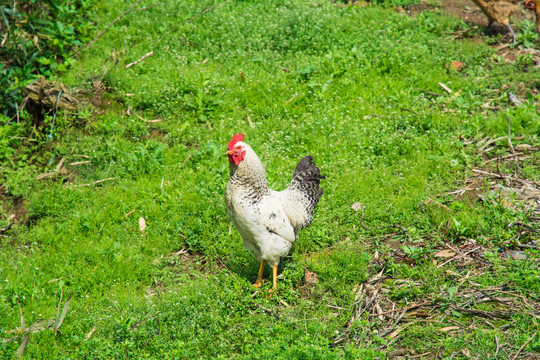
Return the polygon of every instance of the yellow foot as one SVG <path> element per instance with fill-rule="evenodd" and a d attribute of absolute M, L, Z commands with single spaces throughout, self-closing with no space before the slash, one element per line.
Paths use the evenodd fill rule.
<path fill-rule="evenodd" d="M 258 288 L 262 285 L 262 279 L 264 268 L 266 262 L 265 260 L 261 261 L 261 262 L 259 270 L 256 281 L 253 285 L 253 287 Z"/>

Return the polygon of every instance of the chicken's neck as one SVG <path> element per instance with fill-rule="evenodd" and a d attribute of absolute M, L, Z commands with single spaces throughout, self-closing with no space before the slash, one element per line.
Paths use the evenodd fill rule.
<path fill-rule="evenodd" d="M 233 163 L 230 164 L 230 181 L 236 185 L 244 187 L 249 187 L 255 191 L 257 195 L 262 196 L 268 193 L 268 188 L 266 178 L 266 173 L 264 167 L 256 155 L 252 157 L 248 155 L 238 166 Z"/>

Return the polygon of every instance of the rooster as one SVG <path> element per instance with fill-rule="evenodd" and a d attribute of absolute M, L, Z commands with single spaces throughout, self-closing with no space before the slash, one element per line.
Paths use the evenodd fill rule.
<path fill-rule="evenodd" d="M 536 16 L 536 24 L 537 30 L 540 34 L 540 0 L 527 0 L 526 3 L 526 7 L 530 10 L 534 11 Z"/>
<path fill-rule="evenodd" d="M 323 193 L 323 189 L 319 188 L 320 180 L 325 179 L 313 162 L 313 156 L 307 156 L 300 160 L 294 172 L 291 183 L 287 189 L 278 192 L 270 189 L 267 184 L 265 168 L 257 155 L 249 145 L 243 142 L 245 135 L 236 133 L 228 144 L 228 149 L 227 153 L 230 165 L 230 178 L 226 187 L 225 198 L 228 214 L 243 239 L 244 248 L 251 251 L 260 263 L 257 279 L 253 286 L 261 287 L 264 268 L 266 263 L 272 268 L 273 276 L 272 290 L 277 287 L 277 268 L 280 258 L 288 254 L 293 244 L 298 238 L 298 232 L 309 225 L 312 221 L 314 209 Z"/>
<path fill-rule="evenodd" d="M 487 16 L 488 20 L 488 25 L 487 29 L 489 29 L 493 22 L 498 22 L 506 26 L 511 34 L 513 42 L 515 43 L 517 39 L 516 35 L 509 23 L 509 16 L 519 9 L 517 4 L 521 1 L 519 0 L 472 0 L 482 11 Z"/>

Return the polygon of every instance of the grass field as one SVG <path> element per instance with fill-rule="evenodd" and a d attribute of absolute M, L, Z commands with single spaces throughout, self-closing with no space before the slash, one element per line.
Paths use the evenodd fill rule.
<path fill-rule="evenodd" d="M 76 111 L 51 111 L 38 121 L 27 113 L 2 129 L 2 216 L 0 228 L 0 359 L 12 359 L 28 334 L 23 357 L 35 359 L 109 359 L 113 358 L 210 359 L 365 359 L 408 358 L 540 359 L 540 279 L 538 239 L 539 212 L 533 200 L 540 198 L 540 161 L 539 70 L 528 56 L 507 63 L 484 41 L 456 40 L 452 33 L 466 26 L 462 21 L 431 10 L 412 17 L 387 5 L 341 7 L 326 0 L 296 1 L 226 1 L 140 2 L 93 43 L 79 53 L 79 61 L 56 78 L 82 100 Z M 311 154 L 327 179 L 321 184 L 325 191 L 312 222 L 280 265 L 277 291 L 270 294 L 271 281 L 258 290 L 251 287 L 259 266 L 228 219 L 224 204 L 224 190 L 229 174 L 225 148 L 232 135 L 241 131 L 264 163 L 272 189 L 286 188 L 298 159 Z M 95 4 L 96 29 L 103 30 L 132 5 L 117 0 Z M 67 311 L 57 335 L 54 328 L 68 299 Z M 520 107 L 508 100 L 509 92 L 522 100 Z M 458 69 L 449 65 L 455 60 L 464 64 Z M 405 0 L 392 5 L 409 5 Z"/>

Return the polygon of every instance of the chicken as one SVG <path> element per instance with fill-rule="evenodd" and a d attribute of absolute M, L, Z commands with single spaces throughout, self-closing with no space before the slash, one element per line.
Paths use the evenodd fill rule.
<path fill-rule="evenodd" d="M 534 11 L 536 16 L 536 24 L 537 30 L 540 34 L 540 0 L 527 0 L 526 3 L 526 7 L 530 10 Z"/>
<path fill-rule="evenodd" d="M 272 268 L 273 275 L 272 290 L 277 287 L 277 268 L 280 258 L 288 254 L 293 244 L 298 238 L 298 232 L 309 225 L 312 221 L 314 209 L 323 193 L 323 189 L 319 188 L 320 180 L 325 179 L 313 162 L 313 156 L 307 156 L 300 160 L 294 172 L 291 183 L 287 189 L 278 192 L 268 188 L 265 169 L 257 155 L 249 145 L 243 142 L 245 135 L 236 133 L 228 144 L 228 157 L 230 165 L 230 177 L 226 187 L 225 198 L 228 214 L 243 239 L 244 248 L 251 251 L 260 263 L 257 279 L 253 286 L 261 287 L 264 268 L 266 263 Z"/>
<path fill-rule="evenodd" d="M 493 22 L 498 22 L 506 26 L 511 34 L 513 42 L 516 42 L 517 38 L 516 35 L 511 27 L 508 19 L 510 15 L 517 11 L 520 0 L 473 0 L 478 7 L 484 12 L 488 19 L 488 30 Z"/>

